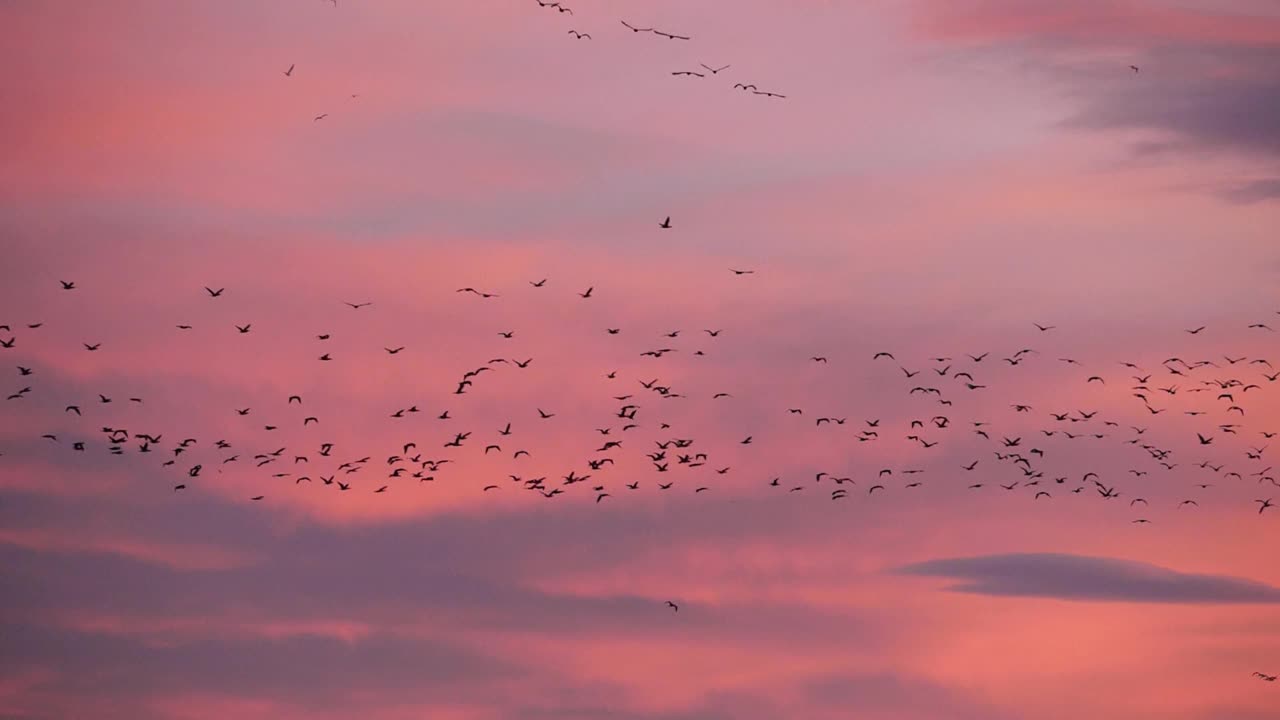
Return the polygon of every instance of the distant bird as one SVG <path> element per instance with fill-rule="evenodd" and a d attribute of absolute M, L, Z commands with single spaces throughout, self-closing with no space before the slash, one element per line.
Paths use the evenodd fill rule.
<path fill-rule="evenodd" d="M 324 113 L 319 115 L 318 115 L 313 118 L 313 121 L 318 121 L 328 117 L 328 113 Z"/>
<path fill-rule="evenodd" d="M 372 304 L 372 302 L 354 303 L 344 301 L 344 304 L 352 308 L 357 310 L 363 307 L 368 306 Z"/>
<path fill-rule="evenodd" d="M 1139 72 L 1139 67 L 1135 65 L 1130 65 L 1129 67 L 1135 74 Z"/>
<path fill-rule="evenodd" d="M 210 288 L 206 286 L 205 289 L 211 297 L 219 297 L 224 293 L 225 288 L 220 288 L 216 290 Z"/>
<path fill-rule="evenodd" d="M 671 607 L 674 612 L 678 612 L 679 608 L 677 604 L 671 601 L 667 601 L 665 606 Z"/>
<path fill-rule="evenodd" d="M 722 67 L 718 68 L 713 68 L 707 65 L 700 63 L 700 66 L 711 72 L 713 75 L 730 67 L 730 65 L 726 65 Z"/>
<path fill-rule="evenodd" d="M 290 66 L 283 74 L 288 77 L 292 76 L 296 64 L 291 64 Z"/>
<path fill-rule="evenodd" d="M 574 35 L 576 39 L 591 39 L 590 34 L 586 33 L 582 33 L 575 30 L 569 30 L 568 33 Z"/>
<path fill-rule="evenodd" d="M 61 283 L 62 289 L 67 290 L 71 290 L 76 289 L 75 282 L 73 281 L 58 281 Z"/>
<path fill-rule="evenodd" d="M 670 216 L 668 216 L 660 223 L 659 227 L 665 229 L 669 229 L 672 227 L 671 220 Z"/>
<path fill-rule="evenodd" d="M 739 276 L 743 275 L 754 274 L 755 270 L 742 270 L 731 268 L 730 267 L 730 271 Z"/>

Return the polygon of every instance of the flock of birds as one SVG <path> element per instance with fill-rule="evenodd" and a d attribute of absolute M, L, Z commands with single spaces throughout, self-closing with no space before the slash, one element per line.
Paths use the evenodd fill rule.
<path fill-rule="evenodd" d="M 1153 502 L 1184 510 L 1199 507 L 1221 483 L 1257 488 L 1280 487 L 1273 468 L 1263 461 L 1275 430 L 1248 426 L 1249 401 L 1264 397 L 1280 373 L 1266 357 L 1170 357 L 1148 368 L 1124 360 L 1108 370 L 1090 370 L 1084 384 L 1123 388 L 1139 413 L 1154 418 L 1178 413 L 1203 420 L 1203 428 L 1183 440 L 1199 450 L 1235 442 L 1230 461 L 1187 458 L 1188 453 L 1140 425 L 1124 425 L 1093 410 L 1039 410 L 1024 401 L 1009 402 L 1007 411 L 1018 418 L 1039 417 L 1048 422 L 1032 435 L 998 432 L 996 420 L 954 418 L 953 405 L 963 394 L 996 392 L 1004 373 L 1043 359 L 1038 350 L 1028 346 L 1003 357 L 987 352 L 901 361 L 888 349 L 868 356 L 886 377 L 898 377 L 904 395 L 935 407 L 897 428 L 874 417 L 857 419 L 831 414 L 813 417 L 811 428 L 845 428 L 841 441 L 854 444 L 873 443 L 898 432 L 922 454 L 960 434 L 990 447 L 953 471 L 976 478 L 963 486 L 972 491 L 1025 492 L 1032 502 L 1049 502 L 1072 494 L 1124 505 L 1142 514 L 1129 520 L 1136 525 L 1151 524 L 1146 512 Z M 435 442 L 401 442 L 378 458 L 362 452 L 338 456 L 335 442 L 313 442 L 306 448 L 277 447 L 270 439 L 279 425 L 262 425 L 260 447 L 245 451 L 224 439 L 176 438 L 171 428 L 141 430 L 122 426 L 113 409 L 145 401 L 131 396 L 123 404 L 105 393 L 63 407 L 63 415 L 99 428 L 100 442 L 94 444 L 82 428 L 42 434 L 42 440 L 70 451 L 163 456 L 155 464 L 176 476 L 167 491 L 182 492 L 208 477 L 207 467 L 247 466 L 266 483 L 315 484 L 310 474 L 294 474 L 297 466 L 317 467 L 318 487 L 383 494 L 444 480 L 450 472 L 472 478 L 481 474 L 463 469 L 468 461 L 509 452 L 513 461 L 531 457 L 529 448 L 510 449 L 515 421 L 485 433 L 473 428 L 445 431 Z M 650 487 L 662 492 L 684 489 L 686 477 L 693 495 L 712 491 L 711 477 L 728 475 L 733 467 L 713 462 L 718 452 L 675 430 L 677 419 L 653 407 L 672 408 L 678 399 L 732 400 L 731 392 L 702 393 L 661 380 L 662 358 L 690 350 L 678 346 L 682 331 L 675 329 L 637 354 L 654 362 L 651 376 L 623 379 L 616 370 L 601 369 L 601 377 L 620 386 L 611 397 L 616 409 L 595 428 L 580 465 L 549 475 L 511 474 L 499 482 L 482 481 L 476 492 L 489 493 L 512 487 L 548 500 L 588 487 L 593 504 Z M 798 493 L 828 484 L 830 501 L 845 501 L 855 489 L 866 495 L 918 491 L 925 486 L 924 469 L 885 467 L 858 479 L 846 469 L 816 472 L 809 483 L 795 484 L 765 475 L 757 480 L 777 492 Z M 1111 440 L 1134 449 L 1134 465 L 1113 478 L 1092 470 L 1077 477 L 1056 473 L 1051 461 L 1065 442 Z M 1125 483 L 1190 465 L 1202 476 L 1180 494 L 1148 500 Z M 535 358 L 493 358 L 462 373 L 450 392 L 461 403 L 489 373 L 527 369 Z M 41 370 L 33 363 L 16 365 L 21 385 L 5 395 L 11 409 L 39 402 L 35 384 Z M 19 353 L 45 323 L 0 324 L 0 352 Z M 673 41 L 691 41 L 691 37 L 621 21 L 625 29 Z M 700 70 L 675 70 L 671 75 L 699 78 L 718 75 L 731 67 L 700 64 Z M 779 407 L 777 421 L 807 422 L 811 412 L 801 407 Z M 1262 491 L 1247 504 L 1253 514 L 1264 515 L 1276 505 L 1272 496 Z M 503 296 L 496 292 L 463 286 L 455 291 L 489 301 Z M 733 88 L 778 100 L 786 97 L 739 81 Z M 396 421 L 425 412 L 413 403 L 387 414 Z M 538 422 L 554 421 L 558 413 L 536 406 L 527 415 Z M 536 1 L 539 7 L 572 16 L 573 10 L 559 2 Z M 303 429 L 321 425 L 321 415 L 303 414 L 297 419 Z M 210 303 L 223 299 L 226 288 L 204 287 Z M 239 335 L 253 333 L 253 322 L 227 324 Z M 253 413 L 253 407 L 229 407 L 225 411 L 243 419 Z M 63 292 L 83 292 L 75 281 L 60 281 Z M 370 302 L 345 302 L 351 310 L 369 312 Z M 708 328 L 697 333 L 713 342 L 723 331 Z M 593 300 L 594 286 L 575 293 L 580 301 Z M 382 348 L 389 357 L 402 355 L 407 345 Z M 83 342 L 84 352 L 100 352 L 103 342 Z M 1273 332 L 1265 322 L 1247 324 L 1250 331 Z M 755 270 L 730 268 L 734 276 L 746 280 Z M 1034 324 L 1037 336 L 1054 332 L 1055 326 Z M 547 278 L 528 282 L 533 291 L 544 291 Z M 287 396 L 285 406 L 303 405 L 302 395 Z M 333 350 L 316 354 L 319 362 L 335 361 Z M 827 356 L 811 355 L 807 362 L 827 366 Z M 605 327 L 602 336 L 620 336 L 623 328 Z M 1079 360 L 1059 356 L 1053 361 L 1079 367 Z M 754 434 L 736 441 L 742 449 L 753 445 Z M 1254 671 L 1259 680 L 1275 683 L 1277 676 Z M 453 419 L 447 408 L 434 417 L 442 423 Z M 590 33 L 568 30 L 577 40 L 591 40 Z M 504 340 L 515 340 L 516 330 L 496 332 Z M 662 231 L 674 228 L 669 216 L 657 224 Z M 314 340 L 326 345 L 333 334 L 320 332 Z M 1188 336 L 1201 336 L 1204 326 L 1184 330 Z M 268 498 L 264 491 L 247 499 L 257 503 Z M 178 324 L 177 332 L 191 331 L 191 324 Z M 372 475 L 378 478 L 366 484 L 356 479 Z M 283 75 L 293 77 L 294 64 Z"/>
<path fill-rule="evenodd" d="M 935 406 L 897 429 L 875 417 L 856 420 L 831 414 L 813 417 L 812 428 L 849 428 L 842 439 L 857 444 L 877 442 L 895 431 L 922 453 L 934 449 L 959 431 L 980 440 L 1001 471 L 990 470 L 981 454 L 955 468 L 958 473 L 979 475 L 966 488 L 1027 492 L 1034 502 L 1085 494 L 1142 511 L 1153 503 L 1118 480 L 1090 470 L 1077 478 L 1058 473 L 1049 462 L 1059 449 L 1050 442 L 1119 440 L 1139 454 L 1124 476 L 1135 481 L 1152 473 L 1168 473 L 1188 463 L 1202 475 L 1193 486 L 1195 494 L 1169 498 L 1176 508 L 1195 508 L 1219 482 L 1247 483 L 1255 487 L 1280 487 L 1274 469 L 1263 460 L 1277 431 L 1247 426 L 1248 400 L 1266 396 L 1266 387 L 1280 380 L 1280 373 L 1267 358 L 1224 355 L 1219 359 L 1169 357 L 1152 370 L 1131 362 L 1118 362 L 1115 372 L 1090 371 L 1083 383 L 1107 388 L 1122 383 L 1139 413 L 1153 417 L 1177 412 L 1204 424 L 1187 442 L 1204 451 L 1240 439 L 1235 461 L 1188 458 L 1169 441 L 1158 441 L 1146 426 L 1122 425 L 1093 410 L 1044 411 L 1048 423 L 1032 435 L 1000 432 L 991 420 L 957 421 L 951 408 L 960 394 L 993 392 L 1002 379 L 998 371 L 1040 361 L 1038 350 L 1027 346 L 1001 358 L 988 353 L 926 358 L 927 368 L 910 369 L 887 349 L 869 357 L 890 376 L 897 375 L 907 398 L 919 398 Z M 643 481 L 637 463 L 646 463 L 659 491 L 675 490 L 679 478 L 693 477 L 695 495 L 713 490 L 695 470 L 706 467 L 716 476 L 728 475 L 733 468 L 713 463 L 714 451 L 673 430 L 678 418 L 656 411 L 636 393 L 664 401 L 695 398 L 696 392 L 662 381 L 659 360 L 689 349 L 677 347 L 682 330 L 672 330 L 636 353 L 655 362 L 653 377 L 635 379 L 633 386 L 615 370 L 601 370 L 602 377 L 623 387 L 610 397 L 617 409 L 593 430 L 600 440 L 589 443 L 581 467 L 568 468 L 557 484 L 547 476 L 508 475 L 509 483 L 550 500 L 588 482 L 597 504 L 622 491 L 641 491 Z M 313 478 L 277 468 L 290 459 L 294 465 L 334 457 L 335 442 L 323 442 L 310 451 L 283 447 L 246 456 L 222 438 L 204 446 L 192 436 L 166 447 L 165 432 L 124 428 L 110 418 L 114 397 L 104 392 L 91 401 L 67 404 L 62 413 L 87 422 L 100 420 L 103 445 L 111 455 L 124 455 L 132 442 L 137 453 L 166 453 L 162 467 L 183 475 L 171 488 L 181 492 L 203 476 L 205 465 L 250 462 L 272 478 L 311 483 Z M 483 457 L 511 452 L 512 461 L 532 457 L 529 448 L 509 449 L 514 424 L 511 420 L 481 440 L 473 429 L 447 432 L 444 443 L 403 442 L 385 457 L 386 476 L 371 491 L 389 493 L 394 481 L 435 482 L 474 452 Z M 830 500 L 843 500 L 861 486 L 867 495 L 890 491 L 894 477 L 906 478 L 900 489 L 913 490 L 925 485 L 919 468 L 883 468 L 863 481 L 839 472 L 816 471 L 812 483 L 831 482 Z M 450 392 L 460 403 L 487 375 L 505 367 L 517 372 L 531 366 L 534 357 L 493 358 L 462 373 Z M 350 476 L 370 472 L 373 455 L 346 458 L 317 479 L 343 493 L 359 487 Z M 21 352 L 24 325 L 0 324 L 0 350 Z M 26 384 L 5 395 L 7 403 L 31 405 L 35 384 Z M 314 339 L 325 348 L 315 359 L 327 363 L 335 360 L 327 331 Z M 502 294 L 467 286 L 455 290 L 482 300 L 500 299 Z M 779 407 L 778 415 L 803 423 L 808 411 L 799 407 Z M 1272 496 L 1251 499 L 1254 512 L 1260 516 L 1276 506 Z M 1037 412 L 1029 402 L 1010 402 L 1007 411 L 1018 417 Z M 387 414 L 397 420 L 424 412 L 412 403 Z M 40 376 L 36 367 L 19 363 L 17 371 L 24 384 Z M 544 423 L 558 417 L 555 411 L 536 406 L 529 415 Z M 228 324 L 238 336 L 253 333 L 253 322 Z M 733 401 L 730 391 L 705 393 L 708 402 Z M 209 302 L 219 302 L 227 288 L 204 287 Z M 69 445 L 72 452 L 89 452 L 90 441 L 78 437 Z M 353 311 L 376 312 L 371 302 L 344 302 Z M 529 281 L 530 292 L 546 292 L 548 278 Z M 699 334 L 713 343 L 724 330 L 704 328 Z M 320 424 L 320 415 L 302 415 L 301 428 Z M 388 357 L 401 356 L 407 345 L 382 347 Z M 593 300 L 594 286 L 575 293 L 579 302 Z M 755 270 L 729 268 L 734 277 L 747 280 Z M 100 352 L 103 342 L 82 342 L 84 352 Z M 75 281 L 61 281 L 62 292 L 81 292 Z M 516 329 L 495 332 L 503 341 L 516 340 Z M 187 462 L 203 446 L 216 455 Z M 303 404 L 303 396 L 294 393 L 285 399 L 286 406 Z M 617 487 L 604 477 L 625 473 L 627 480 Z M 1251 331 L 1275 332 L 1260 321 L 1246 326 Z M 41 439 L 61 445 L 63 436 L 49 431 Z M 1038 335 L 1055 332 L 1055 326 L 1034 324 Z M 807 362 L 827 366 L 826 355 L 811 355 Z M 604 327 L 604 337 L 621 335 L 621 327 Z M 480 492 L 501 490 L 503 483 L 485 483 Z M 250 416 L 253 407 L 234 407 L 237 417 Z M 44 322 L 25 323 L 33 338 Z M 742 448 L 754 444 L 754 434 L 736 441 Z M 1079 367 L 1076 358 L 1059 357 L 1056 362 Z M 1145 514 L 1131 519 L 1135 525 L 1153 522 Z M 441 422 L 454 419 L 445 408 L 435 418 Z M 772 477 L 766 485 L 781 489 L 782 477 Z M 807 484 L 787 485 L 787 492 L 805 491 Z M 1205 326 L 1184 330 L 1189 336 L 1200 336 Z M 266 423 L 260 432 L 271 433 L 280 426 Z M 191 324 L 178 324 L 177 333 L 192 330 Z M 128 397 L 127 404 L 143 403 L 142 397 Z M 657 227 L 672 228 L 670 216 Z M 691 357 L 705 356 L 705 350 L 694 349 Z M 647 441 L 630 439 L 649 431 Z"/>
<path fill-rule="evenodd" d="M 669 40 L 690 41 L 693 37 L 670 32 L 652 27 L 640 27 L 620 19 L 620 24 L 635 35 L 645 33 Z M 683 70 L 671 71 L 671 76 L 705 79 L 708 75 L 717 76 L 733 66 L 727 65 L 715 67 L 699 62 L 699 70 Z M 767 90 L 761 90 L 755 83 L 737 82 L 731 87 L 735 90 L 766 98 L 785 100 L 787 95 Z M 539 7 L 572 17 L 574 13 L 572 9 L 561 2 L 548 2 L 544 0 L 534 0 Z M 592 34 L 585 32 L 570 28 L 565 33 L 577 40 L 592 40 Z M 328 111 L 313 116 L 313 123 L 329 118 Z M 292 77 L 297 63 L 291 65 L 282 73 L 287 77 Z M 336 8 L 337 0 L 326 0 Z M 359 99 L 359 94 L 350 94 L 351 99 Z"/>

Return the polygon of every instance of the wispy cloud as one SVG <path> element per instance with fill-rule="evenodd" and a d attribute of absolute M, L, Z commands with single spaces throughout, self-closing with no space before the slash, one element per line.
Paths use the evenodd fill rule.
<path fill-rule="evenodd" d="M 1225 603 L 1280 603 L 1280 588 L 1249 580 L 1224 576 L 1184 573 L 1140 562 L 1106 558 L 1044 553 L 996 555 L 933 560 L 907 565 L 896 570 L 904 574 L 955 579 L 961 582 L 948 588 L 954 591 L 994 596 L 1055 598 L 1064 600 L 1202 604 Z"/>

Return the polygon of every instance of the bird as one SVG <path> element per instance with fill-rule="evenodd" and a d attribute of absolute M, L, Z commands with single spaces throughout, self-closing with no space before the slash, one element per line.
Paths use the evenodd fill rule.
<path fill-rule="evenodd" d="M 319 115 L 318 115 L 313 118 L 313 121 L 318 121 L 324 119 L 328 117 L 328 113 L 323 113 Z"/>
<path fill-rule="evenodd" d="M 283 73 L 286 77 L 291 77 L 295 68 L 295 64 L 291 64 L 289 68 Z"/>
<path fill-rule="evenodd" d="M 353 303 L 344 301 L 344 304 L 352 308 L 357 310 L 363 307 L 369 306 L 373 302 Z"/>
<path fill-rule="evenodd" d="M 576 39 L 591 39 L 590 34 L 586 33 L 582 33 L 575 30 L 569 30 L 568 33 L 574 35 Z"/>
<path fill-rule="evenodd" d="M 214 298 L 219 297 L 224 293 L 225 288 L 220 288 L 216 290 L 205 286 L 204 290 L 205 289 L 210 296 Z"/>
<path fill-rule="evenodd" d="M 1275 506 L 1270 498 L 1265 500 L 1257 500 L 1253 501 L 1259 505 L 1258 514 L 1262 514 L 1267 508 Z"/>
<path fill-rule="evenodd" d="M 1130 65 L 1129 67 L 1135 74 L 1140 72 L 1139 71 L 1139 67 L 1135 65 Z"/>
<path fill-rule="evenodd" d="M 678 612 L 679 606 L 675 602 L 671 601 L 666 601 L 665 605 L 672 608 L 674 612 Z"/>
<path fill-rule="evenodd" d="M 713 68 L 710 66 L 700 63 L 700 66 L 711 72 L 714 75 L 721 71 L 728 69 L 731 65 L 725 65 L 719 68 Z"/>
<path fill-rule="evenodd" d="M 659 228 L 668 229 L 672 228 L 671 219 L 669 215 L 659 224 Z"/>
<path fill-rule="evenodd" d="M 594 288 L 589 286 L 585 292 L 579 293 L 580 297 L 585 298 L 591 298 Z"/>

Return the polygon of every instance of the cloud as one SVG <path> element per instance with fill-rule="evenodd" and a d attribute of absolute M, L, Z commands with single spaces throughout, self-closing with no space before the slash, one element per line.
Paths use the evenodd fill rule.
<path fill-rule="evenodd" d="M 1168 4 L 1127 0 L 1079 0 L 1073 3 L 1041 2 L 1022 0 L 963 0 L 938 2 L 926 0 L 918 26 L 931 36 L 955 40 L 982 41 L 1036 39 L 1041 42 L 1060 42 L 1074 44 L 1103 45 L 1144 41 L 1156 43 L 1200 43 L 1210 42 L 1263 45 L 1280 41 L 1280 19 L 1232 11 L 1230 1 L 1200 8 L 1172 7 Z"/>
<path fill-rule="evenodd" d="M 1204 8 L 1165 8 L 1122 0 L 1093 0 L 1070 4 L 983 0 L 969 3 L 925 3 L 919 26 L 930 40 L 967 51 L 989 52 L 1006 62 L 1014 56 L 1047 75 L 1078 102 L 1078 110 L 1064 119 L 1066 128 L 1088 131 L 1138 131 L 1156 135 L 1137 140 L 1130 146 L 1135 155 L 1150 159 L 1152 149 L 1225 154 L 1271 172 L 1280 167 L 1280 125 L 1272 121 L 1280 111 L 1280 19 L 1233 9 L 1230 3 Z M 1232 202 L 1258 202 L 1277 198 L 1274 180 L 1225 190 L 1219 180 L 1210 191 Z M 1140 73 L 1129 72 L 1129 65 L 1139 66 Z"/>
<path fill-rule="evenodd" d="M 1129 79 L 1134 82 L 1099 82 L 1093 74 L 1079 78 L 1091 84 L 1092 98 L 1078 115 L 1069 121 L 1069 126 L 1090 129 L 1148 129 L 1166 132 L 1190 148 L 1258 152 L 1280 157 L 1280 129 L 1274 121 L 1280 109 L 1280 47 L 1258 48 L 1218 45 L 1158 48 L 1147 52 L 1147 59 L 1135 61 L 1148 67 Z"/>
<path fill-rule="evenodd" d="M 925 678 L 884 672 L 880 673 L 837 674 L 811 680 L 805 684 L 804 691 L 810 701 L 818 706 L 866 718 L 899 717 L 905 709 L 929 717 L 946 717 L 955 720 L 999 720 L 1012 716 L 966 695 L 966 693 L 938 684 Z"/>
<path fill-rule="evenodd" d="M 320 636 L 284 635 L 267 642 L 241 636 L 210 638 L 197 645 L 159 645 L 120 635 L 91 634 L 21 625 L 4 625 L 6 635 L 26 658 L 58 668 L 65 674 L 63 688 L 128 696 L 155 692 L 210 691 L 259 696 L 288 696 L 321 706 L 347 696 L 349 683 L 357 682 L 363 691 L 419 695 L 422 701 L 446 697 L 476 698 L 481 683 L 502 683 L 534 671 L 450 642 L 424 638 L 371 637 L 354 644 Z M 121 674 L 96 672 L 116 662 L 137 672 Z"/>
<path fill-rule="evenodd" d="M 1189 604 L 1280 603 L 1280 588 L 1244 579 L 1212 575 L 1183 573 L 1140 562 L 1106 558 L 1047 553 L 1028 553 L 931 560 L 899 567 L 896 572 L 911 575 L 952 578 L 961 582 L 948 588 L 958 592 L 1007 597 L 1037 597 L 1081 601 Z"/>
<path fill-rule="evenodd" d="M 15 545 L 22 548 L 42 552 L 86 553 L 118 555 L 143 562 L 156 564 L 175 569 L 194 570 L 224 570 L 243 566 L 252 562 L 252 558 L 241 552 L 208 545 L 191 545 L 138 537 L 96 535 L 65 528 L 56 530 L 36 528 L 0 528 L 0 544 Z"/>
<path fill-rule="evenodd" d="M 1220 196 L 1231 202 L 1239 204 L 1250 204 L 1273 199 L 1280 198 L 1280 178 L 1268 178 L 1242 183 L 1220 191 Z"/>

